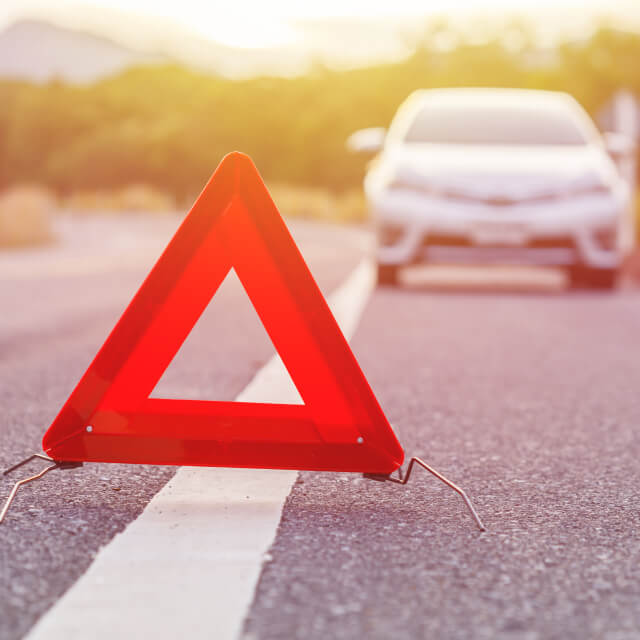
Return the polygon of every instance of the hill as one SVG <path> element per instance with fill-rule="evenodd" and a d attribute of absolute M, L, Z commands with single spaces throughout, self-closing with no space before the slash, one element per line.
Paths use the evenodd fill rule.
<path fill-rule="evenodd" d="M 0 34 L 0 76 L 40 83 L 46 82 L 56 78 L 73 83 L 91 83 L 103 77 L 117 73 L 133 65 L 145 64 L 166 61 L 162 55 L 133 50 L 101 36 L 60 27 L 48 22 L 39 20 L 22 20 L 11 25 Z"/>

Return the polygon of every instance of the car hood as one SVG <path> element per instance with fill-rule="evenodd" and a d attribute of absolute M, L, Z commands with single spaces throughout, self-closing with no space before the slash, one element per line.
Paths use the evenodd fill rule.
<path fill-rule="evenodd" d="M 558 146 L 550 147 L 509 147 L 466 145 L 407 145 L 383 155 L 380 168 L 392 180 L 407 185 L 481 198 L 504 197 L 517 199 L 593 188 L 603 184 L 612 186 L 618 178 L 615 166 L 605 152 L 595 145 L 575 147 Z"/>

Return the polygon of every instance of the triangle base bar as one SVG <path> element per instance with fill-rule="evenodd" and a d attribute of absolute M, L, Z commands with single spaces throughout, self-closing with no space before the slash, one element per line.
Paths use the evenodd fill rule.
<path fill-rule="evenodd" d="M 323 471 L 364 472 L 376 473 L 386 469 L 389 474 L 396 468 L 383 453 L 362 444 L 313 444 L 250 442 L 215 442 L 208 440 L 181 440 L 181 447 L 176 451 L 175 440 L 171 438 L 91 434 L 75 438 L 63 447 L 66 461 L 102 462 L 106 459 L 115 463 L 173 465 L 183 465 L 186 457 L 190 466 L 206 466 Z M 55 448 L 46 452 L 55 460 L 57 452 Z M 122 447 L 122 438 L 127 437 L 127 448 Z"/>

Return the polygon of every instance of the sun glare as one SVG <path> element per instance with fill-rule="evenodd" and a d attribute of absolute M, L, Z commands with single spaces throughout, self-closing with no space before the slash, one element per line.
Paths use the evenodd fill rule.
<path fill-rule="evenodd" d="M 210 15 L 193 21 L 185 21 L 187 26 L 192 30 L 222 45 L 239 48 L 268 48 L 284 46 L 293 44 L 299 39 L 296 31 L 286 23 L 254 16 L 250 17 L 230 16 L 226 15 L 221 18 L 217 12 L 211 11 Z"/>
<path fill-rule="evenodd" d="M 635 7 L 626 13 L 635 13 L 637 0 L 619 0 L 615 3 L 605 0 L 431 0 L 426 3 L 422 0 L 326 0 L 321 3 L 303 3 L 298 0 L 272 0 L 268 3 L 255 0 L 235 0 L 231 3 L 217 0 L 139 0 L 3 0 L 0 4 L 0 24 L 30 13 L 58 16 L 67 24 L 80 28 L 107 19 L 117 31 L 132 33 L 143 41 L 155 38 L 153 27 L 145 33 L 136 32 L 139 21 L 127 25 L 126 15 L 150 20 L 150 26 L 155 25 L 159 38 L 163 37 L 158 20 L 162 20 L 169 29 L 195 34 L 217 43 L 231 47 L 251 49 L 266 49 L 305 45 L 305 25 L 300 23 L 345 18 L 367 21 L 421 19 L 437 15 L 448 15 L 455 18 L 485 13 L 513 14 L 518 13 L 545 15 L 554 10 L 579 9 L 582 16 L 591 12 L 622 11 L 624 7 Z"/>

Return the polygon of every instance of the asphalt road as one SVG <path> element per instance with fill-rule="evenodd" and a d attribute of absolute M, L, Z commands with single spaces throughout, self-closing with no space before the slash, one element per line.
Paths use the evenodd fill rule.
<path fill-rule="evenodd" d="M 640 292 L 629 286 L 614 294 L 565 291 L 556 274 L 469 272 L 410 275 L 403 287 L 374 292 L 351 345 L 408 455 L 420 455 L 468 491 L 489 530 L 479 534 L 458 496 L 418 469 L 406 487 L 373 482 L 354 474 L 301 473 L 287 501 L 276 539 L 263 570 L 243 634 L 246 639 L 297 638 L 595 638 L 623 640 L 640 638 L 640 415 L 638 337 L 640 330 Z M 6 304 L 0 323 L 0 464 L 8 465 L 39 447 L 39 439 L 167 239 L 175 221 L 166 218 L 150 227 L 145 220 L 118 236 L 119 223 L 106 221 L 79 231 L 67 228 L 61 249 L 0 255 L 0 297 Z M 0 531 L 0 638 L 20 638 L 84 571 L 99 548 L 130 522 L 174 472 L 171 468 L 89 464 L 81 470 L 51 474 L 45 481 L 24 490 Z M 227 283 L 160 384 L 159 393 L 173 392 L 193 397 L 224 399 L 235 397 L 272 351 L 238 284 Z M 361 231 L 297 225 L 292 230 L 325 294 L 336 288 L 367 250 L 369 237 Z M 11 481 L 2 479 L 0 489 L 6 495 Z"/>
<path fill-rule="evenodd" d="M 613 640 L 640 639 L 640 361 L 637 350 L 640 321 L 640 295 L 631 289 L 614 294 L 514 291 L 444 291 L 416 287 L 397 290 L 379 290 L 371 300 L 352 345 L 408 455 L 420 455 L 466 489 L 489 529 L 480 535 L 458 496 L 418 469 L 405 487 L 373 482 L 354 475 L 302 473 L 287 502 L 271 560 L 263 572 L 246 630 L 245 638 L 462 638 L 535 639 L 602 638 Z"/>

